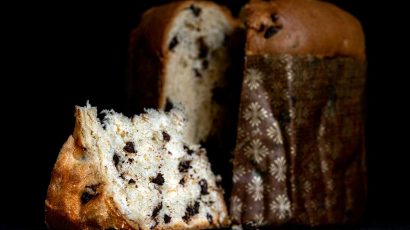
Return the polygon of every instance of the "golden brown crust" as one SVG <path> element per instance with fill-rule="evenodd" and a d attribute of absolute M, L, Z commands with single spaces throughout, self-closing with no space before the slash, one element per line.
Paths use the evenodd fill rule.
<path fill-rule="evenodd" d="M 254 0 L 243 8 L 241 15 L 247 29 L 247 34 L 246 51 L 247 55 L 262 54 L 270 53 L 275 54 L 308 55 L 312 55 L 326 57 L 334 57 L 338 56 L 351 57 L 361 60 L 365 60 L 365 51 L 364 36 L 360 22 L 350 14 L 327 2 L 312 0 L 272 0 L 268 1 Z"/>
<path fill-rule="evenodd" d="M 124 220 L 116 209 L 112 201 L 106 194 L 104 187 L 104 182 L 96 166 L 85 158 L 83 148 L 78 145 L 71 135 L 62 148 L 59 155 L 53 170 L 45 204 L 46 224 L 52 229 L 102 229 L 112 228 L 131 229 L 128 223 Z M 83 203 L 81 197 L 86 190 L 86 186 L 97 185 L 96 189 L 95 196 L 86 203 Z"/>
<path fill-rule="evenodd" d="M 166 103 L 163 86 L 165 71 L 164 67 L 168 61 L 169 48 L 167 40 L 174 21 L 180 12 L 189 8 L 193 4 L 199 7 L 214 7 L 221 11 L 226 17 L 233 28 L 237 27 L 238 23 L 232 16 L 228 9 L 209 1 L 197 1 L 191 0 L 189 1 L 178 1 L 152 8 L 146 11 L 143 15 L 140 23 L 136 29 L 132 31 L 130 41 L 130 62 L 131 74 L 134 82 L 130 86 L 130 94 L 138 93 L 136 89 L 133 89 L 133 85 L 138 86 L 139 89 L 147 89 L 155 92 L 140 92 L 144 95 L 136 95 L 132 100 L 143 107 L 148 108 L 164 108 Z M 147 87 L 141 87 L 142 84 Z M 136 110 L 140 112 L 141 108 Z"/>

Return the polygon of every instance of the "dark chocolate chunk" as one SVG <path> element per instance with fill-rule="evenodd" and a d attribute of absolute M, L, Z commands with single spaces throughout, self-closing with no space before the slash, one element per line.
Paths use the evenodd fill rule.
<path fill-rule="evenodd" d="M 173 51 L 175 47 L 179 44 L 179 41 L 177 37 L 175 35 L 175 38 L 174 36 L 169 44 L 169 47 L 168 47 L 170 51 Z"/>
<path fill-rule="evenodd" d="M 264 34 L 264 38 L 267 39 L 273 36 L 274 35 L 279 31 L 278 28 L 274 27 L 275 26 L 271 26 L 267 28 Z"/>
<path fill-rule="evenodd" d="M 164 214 L 164 223 L 168 224 L 169 223 L 170 223 L 172 218 L 170 218 L 172 217 L 166 214 Z"/>
<path fill-rule="evenodd" d="M 124 173 L 121 173 L 119 177 L 123 179 L 124 180 L 125 180 Z"/>
<path fill-rule="evenodd" d="M 160 202 L 154 209 L 152 213 L 152 216 L 150 216 L 154 219 L 157 217 L 159 212 L 162 208 L 162 202 Z"/>
<path fill-rule="evenodd" d="M 188 8 L 191 10 L 195 17 L 198 17 L 200 15 L 201 11 L 201 10 L 200 8 L 195 6 L 196 5 L 192 5 Z"/>
<path fill-rule="evenodd" d="M 192 168 L 190 164 L 192 162 L 190 161 L 181 161 L 178 166 L 179 173 L 180 172 L 188 172 L 189 169 Z"/>
<path fill-rule="evenodd" d="M 184 145 L 183 147 L 185 151 L 186 151 L 188 155 L 191 155 L 195 152 L 188 147 L 189 146 Z"/>
<path fill-rule="evenodd" d="M 204 37 L 199 38 L 198 41 L 199 49 L 198 58 L 202 59 L 207 57 L 208 53 L 208 47 L 205 42 L 203 38 Z"/>
<path fill-rule="evenodd" d="M 133 179 L 130 179 L 128 182 L 128 184 L 135 184 L 137 182 Z"/>
<path fill-rule="evenodd" d="M 81 203 L 84 204 L 88 203 L 91 199 L 93 199 L 95 195 L 93 194 L 91 194 L 87 191 L 86 191 L 82 193 L 81 198 Z"/>
<path fill-rule="evenodd" d="M 265 29 L 265 25 L 263 24 L 262 23 L 257 31 L 260 32 L 264 31 Z"/>
<path fill-rule="evenodd" d="M 134 159 L 133 158 L 129 158 L 128 161 L 129 163 L 133 163 Z"/>
<path fill-rule="evenodd" d="M 107 228 L 104 230 L 117 230 L 115 228 L 111 227 Z"/>
<path fill-rule="evenodd" d="M 172 152 L 168 151 L 169 156 L 170 155 L 173 155 Z"/>
<path fill-rule="evenodd" d="M 173 103 L 168 99 L 170 98 L 166 98 L 166 102 L 164 111 L 167 112 L 168 112 L 174 108 L 174 107 Z"/>
<path fill-rule="evenodd" d="M 194 205 L 194 214 L 198 214 L 199 212 L 199 210 L 200 204 L 197 200 Z"/>
<path fill-rule="evenodd" d="M 85 191 L 82 193 L 81 198 L 81 202 L 82 204 L 86 204 L 87 203 L 97 195 L 97 189 L 100 184 L 95 184 L 93 185 L 89 185 L 85 187 Z"/>
<path fill-rule="evenodd" d="M 272 13 L 271 16 L 272 23 L 273 21 L 275 23 L 278 19 L 278 15 L 274 13 Z"/>
<path fill-rule="evenodd" d="M 164 180 L 163 175 L 162 173 L 158 173 L 156 177 L 155 178 L 151 178 L 150 180 L 151 182 L 156 184 L 158 185 L 162 185 L 164 184 Z"/>
<path fill-rule="evenodd" d="M 192 205 L 188 205 L 188 208 L 187 206 L 186 211 L 183 217 L 181 218 L 186 222 L 188 222 L 191 218 L 193 216 L 199 213 L 199 210 L 200 204 L 197 200 L 192 207 Z"/>
<path fill-rule="evenodd" d="M 207 195 L 209 194 L 208 189 L 208 184 L 206 180 L 205 179 L 201 179 L 199 182 L 199 184 L 201 188 L 201 195 Z"/>
<path fill-rule="evenodd" d="M 200 78 L 202 77 L 202 75 L 198 69 L 196 68 L 193 69 L 193 70 L 195 74 L 195 77 Z"/>
<path fill-rule="evenodd" d="M 169 134 L 164 131 L 162 133 L 163 139 L 164 141 L 169 142 L 171 137 L 170 136 Z"/>
<path fill-rule="evenodd" d="M 185 178 L 182 178 L 179 182 L 180 185 L 184 186 L 185 182 Z"/>
<path fill-rule="evenodd" d="M 117 153 L 114 153 L 113 158 L 114 163 L 115 167 L 117 167 L 119 162 L 119 157 Z"/>
<path fill-rule="evenodd" d="M 210 225 L 211 224 L 213 223 L 213 216 L 211 214 L 207 213 L 206 216 L 207 219 Z"/>
<path fill-rule="evenodd" d="M 125 151 L 129 153 L 137 153 L 137 151 L 135 149 L 134 143 L 132 142 L 126 142 L 126 144 L 123 149 Z"/>

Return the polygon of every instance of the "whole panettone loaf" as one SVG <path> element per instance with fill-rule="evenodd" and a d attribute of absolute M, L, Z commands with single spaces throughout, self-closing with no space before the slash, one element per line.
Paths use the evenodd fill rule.
<path fill-rule="evenodd" d="M 130 105 L 134 111 L 139 112 L 146 108 L 158 108 L 166 111 L 176 106 L 184 109 L 187 115 L 188 123 L 185 135 L 186 139 L 193 143 L 206 142 L 209 136 L 223 134 L 227 124 L 231 124 L 233 115 L 230 114 L 232 83 L 238 75 L 226 74 L 231 64 L 231 53 L 232 36 L 236 29 L 237 24 L 228 9 L 208 1 L 177 1 L 164 5 L 154 7 L 145 12 L 137 28 L 132 32 L 130 42 L 130 80 L 129 85 Z M 240 78 L 236 82 L 240 82 Z"/>
<path fill-rule="evenodd" d="M 246 57 L 240 105 L 237 140 L 233 163 L 234 167 L 233 188 L 231 199 L 231 214 L 234 223 L 257 226 L 278 225 L 288 222 L 312 226 L 319 225 L 349 223 L 357 221 L 363 212 L 366 193 L 366 179 L 364 130 L 362 102 L 366 70 L 364 37 L 360 23 L 352 16 L 331 4 L 325 2 L 312 0 L 282 0 L 260 1 L 255 0 L 244 7 L 241 13 L 241 17 L 246 28 Z"/>
<path fill-rule="evenodd" d="M 131 119 L 111 111 L 106 111 L 103 123 L 98 120 L 96 107 L 76 107 L 76 126 L 73 136 L 69 137 L 61 150 L 54 168 L 45 203 L 46 211 L 46 223 L 50 229 L 196 229 L 220 227 L 229 223 L 222 190 L 217 184 L 204 150 L 198 146 L 186 143 L 182 137 L 185 122 L 180 112 L 173 110 L 167 114 L 152 110 Z"/>

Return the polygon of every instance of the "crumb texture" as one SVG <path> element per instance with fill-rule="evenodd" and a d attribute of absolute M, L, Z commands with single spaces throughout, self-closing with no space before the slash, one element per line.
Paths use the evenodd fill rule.
<path fill-rule="evenodd" d="M 97 117 L 97 110 L 92 106 L 76 108 L 77 124 L 74 137 L 81 150 L 71 164 L 75 165 L 87 163 L 87 176 L 81 184 L 81 189 L 73 195 L 78 211 L 98 202 L 109 202 L 112 210 L 116 210 L 116 215 L 121 217 L 132 229 L 156 229 L 171 228 L 175 229 L 196 228 L 209 228 L 225 224 L 227 216 L 226 209 L 222 196 L 222 189 L 217 186 L 206 155 L 206 151 L 197 145 L 191 145 L 185 142 L 182 135 L 185 125 L 185 119 L 182 113 L 176 110 L 166 113 L 148 109 L 145 114 L 131 118 L 126 117 L 113 111 L 102 111 L 106 115 L 101 122 Z M 66 172 L 58 167 L 65 159 L 59 157 L 53 173 L 54 180 L 50 183 L 49 194 L 46 204 L 51 207 L 60 202 L 59 199 L 64 199 L 64 194 L 50 194 L 50 187 L 56 188 L 54 181 L 60 181 Z M 120 225 L 113 224 L 114 229 L 125 227 Z M 78 182 L 73 181 L 72 186 L 76 187 Z M 94 182 L 87 182 L 89 176 Z M 58 170 L 60 175 L 55 175 Z M 62 212 L 69 210 L 58 210 Z M 48 198 L 54 196 L 52 200 Z"/>

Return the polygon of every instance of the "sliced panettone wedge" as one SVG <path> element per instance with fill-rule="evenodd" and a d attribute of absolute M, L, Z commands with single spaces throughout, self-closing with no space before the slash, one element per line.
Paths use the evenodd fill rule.
<path fill-rule="evenodd" d="M 65 229 L 193 229 L 220 227 L 229 223 L 222 190 L 216 183 L 216 176 L 212 173 L 204 148 L 186 143 L 183 139 L 182 134 L 185 124 L 184 117 L 181 112 L 176 110 L 166 113 L 148 110 L 142 115 L 129 118 L 112 111 L 103 111 L 105 117 L 101 123 L 97 116 L 97 108 L 88 106 L 84 107 L 76 107 L 76 128 L 63 147 L 53 170 L 46 201 L 46 222 L 50 228 Z"/>

